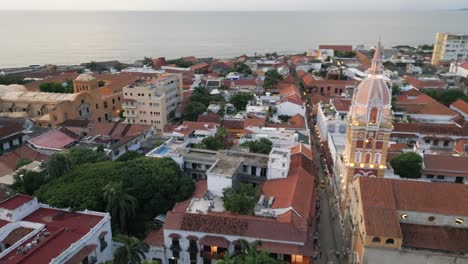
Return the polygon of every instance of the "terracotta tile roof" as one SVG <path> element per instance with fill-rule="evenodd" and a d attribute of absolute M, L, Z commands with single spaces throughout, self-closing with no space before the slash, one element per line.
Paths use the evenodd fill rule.
<path fill-rule="evenodd" d="M 388 152 L 400 152 L 404 149 L 408 148 L 408 145 L 405 143 L 397 143 L 395 144 L 390 144 L 388 148 Z"/>
<path fill-rule="evenodd" d="M 11 123 L 11 124 L 0 125 L 0 139 L 15 134 L 22 132 L 24 129 L 22 125 L 20 124 L 15 123 Z"/>
<path fill-rule="evenodd" d="M 244 129 L 244 120 L 235 120 L 223 119 L 221 123 L 221 126 L 226 128 L 229 129 Z"/>
<path fill-rule="evenodd" d="M 305 120 L 303 116 L 299 114 L 294 115 L 296 116 L 291 117 L 288 121 L 288 123 L 268 123 L 267 122 L 266 127 L 287 128 L 305 128 L 306 126 Z"/>
<path fill-rule="evenodd" d="M 46 161 L 51 157 L 40 153 L 30 147 L 30 146 L 25 145 L 5 154 L 0 156 L 0 176 L 10 175 L 15 170 L 16 166 L 16 162 L 21 158 L 26 158 L 35 161 Z"/>
<path fill-rule="evenodd" d="M 229 246 L 229 242 L 225 237 L 219 236 L 214 236 L 208 235 L 201 238 L 200 237 L 200 242 L 199 242 L 201 245 L 214 246 L 226 248 L 230 247 Z"/>
<path fill-rule="evenodd" d="M 405 224 L 401 223 L 401 228 L 403 235 L 403 245 L 404 247 L 425 249 L 430 250 L 446 251 L 460 253 L 468 253 L 468 229 L 464 228 L 458 228 L 439 226 L 433 226 L 410 224 Z"/>
<path fill-rule="evenodd" d="M 2 242 L 9 245 L 12 245 L 21 239 L 25 236 L 33 231 L 34 229 L 31 228 L 19 227 L 10 232 L 6 238 L 4 238 Z"/>
<path fill-rule="evenodd" d="M 403 77 L 410 85 L 419 89 L 436 88 L 436 89 L 441 88 L 445 88 L 446 86 L 447 85 L 443 82 L 438 80 L 423 80 L 416 77 L 416 76 L 407 75 Z"/>
<path fill-rule="evenodd" d="M 298 70 L 300 71 L 296 71 L 298 72 L 296 73 L 299 78 L 302 79 L 307 75 L 308 75 L 308 73 L 302 70 Z"/>
<path fill-rule="evenodd" d="M 13 210 L 19 207 L 28 202 L 32 201 L 34 198 L 30 196 L 18 194 L 16 195 L 11 197 L 5 200 L 0 203 L 0 208 L 3 208 L 9 210 Z"/>
<path fill-rule="evenodd" d="M 468 139 L 459 139 L 461 140 L 457 140 L 456 144 L 454 146 L 453 151 L 458 154 L 462 155 L 467 154 L 468 150 Z"/>
<path fill-rule="evenodd" d="M 456 177 L 468 177 L 468 156 L 458 156 L 439 154 L 424 154 L 423 158 L 424 164 L 422 171 L 427 174 L 451 176 Z"/>
<path fill-rule="evenodd" d="M 144 240 L 144 242 L 150 245 L 151 246 L 160 247 L 164 245 L 164 236 L 163 229 L 159 229 L 159 230 L 152 231 L 148 234 Z"/>
<path fill-rule="evenodd" d="M 342 52 L 348 52 L 353 51 L 352 45 L 319 45 L 319 49 L 331 49 L 336 50 Z"/>
<path fill-rule="evenodd" d="M 221 121 L 221 116 L 215 113 L 211 112 L 206 112 L 208 113 L 204 113 L 200 115 L 199 114 L 197 121 L 200 122 L 209 122 L 218 123 L 218 125 Z"/>
<path fill-rule="evenodd" d="M 468 115 L 468 103 L 460 99 L 455 102 L 451 104 L 451 107 L 453 107 L 457 109 L 459 111 L 465 114 L 466 115 Z"/>
<path fill-rule="evenodd" d="M 378 178 L 360 177 L 355 180 L 360 186 L 360 195 L 362 203 L 366 231 L 368 235 L 395 237 L 401 237 L 401 229 L 397 228 L 399 224 L 398 216 L 396 214 L 397 210 L 402 211 L 432 213 L 446 215 L 451 215 L 468 216 L 468 207 L 464 206 L 468 203 L 468 186 L 461 184 L 443 183 L 425 182 L 401 180 Z"/>
<path fill-rule="evenodd" d="M 312 75 L 308 74 L 302 78 L 305 87 L 313 87 L 315 86 L 320 87 L 331 86 L 336 87 L 340 87 L 344 88 L 350 86 L 356 86 L 359 82 L 355 80 L 335 80 L 315 79 Z"/>
<path fill-rule="evenodd" d="M 303 105 L 303 103 L 302 99 L 299 95 L 295 94 L 292 94 L 285 97 L 281 98 L 281 100 L 276 103 L 279 104 L 283 103 L 288 102 L 301 106 Z"/>
<path fill-rule="evenodd" d="M 453 124 L 446 124 L 424 123 L 394 123 L 394 133 L 404 132 L 407 133 L 417 133 L 427 135 L 440 135 L 461 136 L 468 137 L 468 125 L 460 126 Z"/>
<path fill-rule="evenodd" d="M 210 122 L 202 122 L 184 121 L 183 123 L 178 126 L 179 127 L 174 128 L 172 132 L 181 134 L 185 135 L 189 135 L 193 133 L 194 131 L 199 130 L 204 130 L 208 131 L 220 125 L 218 123 Z"/>
<path fill-rule="evenodd" d="M 288 83 L 295 84 L 296 82 L 295 78 L 290 74 L 289 74 L 285 77 L 282 78 L 284 79 L 280 82 L 284 83 Z"/>
<path fill-rule="evenodd" d="M 244 121 L 244 128 L 253 127 L 265 127 L 266 123 L 266 119 L 265 118 L 253 117 L 251 118 L 246 118 Z"/>
<path fill-rule="evenodd" d="M 65 262 L 65 264 L 73 264 L 80 263 L 82 262 L 84 258 L 86 258 L 93 252 L 94 252 L 97 247 L 97 245 L 95 244 L 89 244 L 84 246 L 75 254 L 75 255 Z"/>
<path fill-rule="evenodd" d="M 75 143 L 80 137 L 71 131 L 65 128 L 60 128 L 44 133 L 39 136 L 28 141 L 28 142 L 36 147 L 43 148 L 59 150 L 63 150 L 69 147 Z"/>
<path fill-rule="evenodd" d="M 336 98 L 336 99 L 331 100 L 331 105 L 332 103 L 334 107 L 337 111 L 342 112 L 349 112 L 349 111 L 351 104 L 351 99 Z"/>
<path fill-rule="evenodd" d="M 98 122 L 96 123 L 91 123 L 88 127 L 88 135 L 93 136 L 104 135 L 110 136 L 114 140 L 119 140 L 125 137 L 130 137 L 138 135 L 143 133 L 147 131 L 153 127 L 150 125 L 127 124 L 121 123 L 104 123 Z"/>
<path fill-rule="evenodd" d="M 310 145 L 306 145 L 306 144 L 301 143 L 299 144 L 298 144 L 292 148 L 291 149 L 291 155 L 299 154 L 300 153 L 307 157 L 307 158 L 311 160 L 313 159 L 313 154 Z"/>
<path fill-rule="evenodd" d="M 278 83 L 277 88 L 279 90 L 279 94 L 282 96 L 284 96 L 295 95 L 300 96 L 299 88 L 297 85 L 288 83 Z"/>
<path fill-rule="evenodd" d="M 326 103 L 330 102 L 331 98 L 326 96 L 323 96 L 319 94 L 316 93 L 314 94 L 310 97 L 311 99 L 311 103 L 315 105 L 319 103 L 319 102 L 323 102 Z"/>
<path fill-rule="evenodd" d="M 209 64 L 205 62 L 197 64 L 196 64 L 190 67 L 192 71 L 195 71 L 199 69 L 208 68 L 209 66 Z"/>

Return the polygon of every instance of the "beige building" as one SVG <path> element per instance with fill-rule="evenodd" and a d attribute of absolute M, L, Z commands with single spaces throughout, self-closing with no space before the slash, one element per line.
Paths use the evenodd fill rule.
<path fill-rule="evenodd" d="M 141 79 L 136 81 L 132 84 L 128 85 L 123 88 L 124 99 L 123 108 L 125 110 L 124 115 L 127 123 L 136 124 L 154 125 L 157 133 L 162 133 L 163 129 L 171 115 L 175 112 L 177 106 L 182 100 L 183 85 L 181 74 L 164 74 L 154 79 Z"/>
<path fill-rule="evenodd" d="M 468 34 L 454 34 L 437 32 L 433 51 L 432 60 L 432 64 L 437 65 L 442 64 L 449 65 L 451 61 L 460 61 L 468 59 Z"/>
<path fill-rule="evenodd" d="M 73 80 L 74 88 L 74 93 L 51 93 L 36 91 L 30 91 L 26 87 L 18 85 L 0 86 L 0 116 L 30 118 L 37 126 L 44 127 L 55 127 L 67 120 L 73 119 L 82 120 L 91 120 L 97 122 L 111 121 L 119 117 L 121 109 L 121 102 L 122 96 L 121 91 L 116 90 L 112 91 L 108 87 L 99 88 L 98 79 L 88 74 L 82 74 Z"/>

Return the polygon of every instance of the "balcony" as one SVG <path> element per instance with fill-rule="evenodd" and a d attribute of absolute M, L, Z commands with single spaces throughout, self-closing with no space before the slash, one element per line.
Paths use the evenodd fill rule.
<path fill-rule="evenodd" d="M 220 253 L 208 251 L 201 251 L 200 253 L 201 257 L 211 259 L 223 259 L 225 254 L 225 252 L 220 252 Z"/>
<path fill-rule="evenodd" d="M 130 117 L 135 118 L 139 116 L 136 114 L 130 113 L 128 112 L 124 112 L 123 116 L 126 117 Z"/>
<path fill-rule="evenodd" d="M 135 105 L 128 104 L 124 104 L 123 107 L 125 109 L 134 109 L 138 107 Z"/>

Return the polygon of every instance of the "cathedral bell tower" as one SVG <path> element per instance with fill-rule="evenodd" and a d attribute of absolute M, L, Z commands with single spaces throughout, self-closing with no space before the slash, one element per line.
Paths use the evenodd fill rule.
<path fill-rule="evenodd" d="M 385 82 L 382 73 L 381 47 L 379 42 L 378 46 L 375 51 L 368 77 L 360 83 L 354 93 L 350 110 L 348 117 L 348 123 L 346 143 L 344 154 L 344 178 L 343 188 L 348 188 L 348 186 L 355 177 L 383 177 L 386 169 L 386 162 L 388 145 L 390 138 L 390 134 L 393 128 L 392 122 L 391 99 L 391 93 L 389 88 Z"/>

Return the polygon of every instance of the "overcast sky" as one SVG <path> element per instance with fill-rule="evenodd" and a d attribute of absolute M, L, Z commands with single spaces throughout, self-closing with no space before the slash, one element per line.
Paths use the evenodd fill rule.
<path fill-rule="evenodd" d="M 254 11 L 271 10 L 431 10 L 468 8 L 468 0 L 0 0 L 0 10 L 4 9 L 8 10 L 15 9 L 29 10 L 44 9 L 48 10 L 52 9 L 59 10 L 182 10 L 250 10 Z"/>

